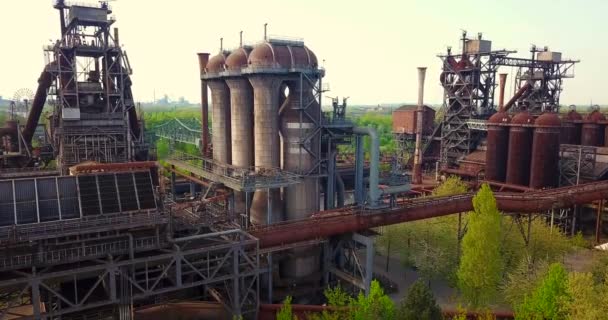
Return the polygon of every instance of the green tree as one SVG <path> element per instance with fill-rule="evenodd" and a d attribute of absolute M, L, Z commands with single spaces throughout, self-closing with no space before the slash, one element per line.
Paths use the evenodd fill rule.
<path fill-rule="evenodd" d="M 379 251 L 390 256 L 398 255 L 404 264 L 410 266 L 415 266 L 420 274 L 425 280 L 438 279 L 447 280 L 450 284 L 455 284 L 455 273 L 458 266 L 458 239 L 457 235 L 458 225 L 458 216 L 452 215 L 442 217 L 387 226 L 378 241 Z M 451 176 L 434 189 L 432 196 L 445 196 L 466 193 L 469 187 L 459 177 Z"/>
<path fill-rule="evenodd" d="M 597 284 L 594 281 L 592 273 L 583 273 L 573 272 L 568 275 L 567 295 L 570 299 L 564 304 L 567 311 L 567 319 L 578 320 L 595 320 L 608 318 L 608 309 L 604 300 L 606 287 L 604 283 Z"/>
<path fill-rule="evenodd" d="M 298 318 L 294 315 L 293 315 L 291 303 L 292 299 L 293 298 L 289 296 L 283 301 L 283 305 L 277 314 L 276 320 L 297 320 Z"/>
<path fill-rule="evenodd" d="M 505 282 L 502 289 L 504 300 L 512 306 L 516 306 L 522 304 L 527 296 L 531 295 L 539 284 L 548 271 L 549 264 L 542 260 L 535 261 L 528 256 L 522 258 L 519 264 L 509 271 L 506 276 Z"/>
<path fill-rule="evenodd" d="M 438 320 L 443 319 L 440 307 L 438 306 L 432 293 L 424 282 L 418 279 L 409 289 L 407 295 L 401 303 L 398 314 L 397 319 L 402 320 Z"/>
<path fill-rule="evenodd" d="M 491 190 L 488 185 L 484 184 L 473 199 L 474 211 L 468 216 L 468 230 L 462 239 L 462 254 L 460 263 L 457 273 L 458 285 L 465 299 L 474 307 L 484 307 L 491 303 L 495 297 L 502 279 L 504 263 L 501 253 L 502 232 L 501 227 L 501 216 L 497 208 L 495 199 Z"/>
<path fill-rule="evenodd" d="M 566 318 L 566 309 L 565 305 L 568 300 L 568 294 L 567 290 L 568 280 L 568 276 L 564 267 L 559 263 L 554 263 L 549 266 L 548 271 L 532 294 L 524 299 L 523 303 L 515 307 L 516 315 L 516 319 L 521 320 L 533 320 L 540 319 L 558 320 Z"/>
<path fill-rule="evenodd" d="M 350 319 L 355 320 L 390 320 L 395 319 L 395 307 L 393 302 L 384 292 L 377 280 L 373 280 L 370 287 L 370 292 L 367 296 L 360 292 L 356 299 L 352 299 L 350 303 L 351 311 Z"/>

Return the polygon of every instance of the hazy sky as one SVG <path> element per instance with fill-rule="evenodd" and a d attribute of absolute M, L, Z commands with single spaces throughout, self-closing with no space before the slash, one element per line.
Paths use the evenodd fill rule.
<path fill-rule="evenodd" d="M 562 103 L 586 104 L 590 102 L 608 104 L 608 91 L 602 77 L 608 74 L 608 43 L 606 39 L 608 0 L 459 0 L 376 0 L 372 1 L 346 0 L 309 0 L 305 1 L 275 0 L 170 0 L 119 0 L 111 3 L 116 17 L 122 43 L 129 56 L 134 72 L 134 94 L 138 100 L 151 101 L 155 89 L 158 98 L 164 92 L 175 98 L 182 96 L 198 103 L 200 97 L 196 52 L 219 52 L 219 38 L 224 37 L 225 48 L 238 47 L 238 32 L 243 29 L 245 42 L 252 43 L 263 39 L 263 23 L 269 22 L 269 34 L 302 38 L 324 63 L 327 70 L 325 81 L 331 85 L 329 95 L 351 96 L 351 103 L 373 104 L 416 100 L 416 66 L 428 66 L 426 100 L 429 104 L 441 102 L 442 92 L 438 79 L 440 62 L 436 55 L 443 52 L 448 44 L 457 49 L 461 29 L 468 30 L 471 36 L 483 31 L 484 37 L 493 41 L 493 47 L 519 50 L 518 56 L 528 57 L 530 45 L 547 46 L 569 58 L 581 59 L 581 63 L 576 68 L 576 78 L 565 80 Z M 0 51 L 0 95 L 10 98 L 18 88 L 29 88 L 35 91 L 37 79 L 44 64 L 42 46 L 59 37 L 58 12 L 53 9 L 51 0 L 22 0 L 18 1 L 0 1 L 2 47 Z"/>

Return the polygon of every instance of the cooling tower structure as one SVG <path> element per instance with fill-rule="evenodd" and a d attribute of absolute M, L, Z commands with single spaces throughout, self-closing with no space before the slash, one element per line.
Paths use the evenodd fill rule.
<path fill-rule="evenodd" d="M 242 45 L 231 52 L 224 51 L 208 60 L 203 76 L 211 91 L 213 116 L 212 123 L 213 162 L 227 172 L 246 172 L 247 179 L 242 189 L 234 189 L 235 211 L 245 217 L 254 225 L 265 225 L 287 220 L 304 219 L 320 209 L 320 191 L 318 176 L 321 170 L 320 123 L 321 117 L 319 83 L 324 74 L 319 68 L 316 56 L 302 41 L 269 39 L 251 47 Z M 319 269 L 319 251 L 316 246 L 291 251 L 290 258 L 282 261 L 281 275 L 291 281 L 306 277 Z M 277 171 L 285 183 L 275 183 Z M 226 174 L 217 172 L 217 176 Z"/>

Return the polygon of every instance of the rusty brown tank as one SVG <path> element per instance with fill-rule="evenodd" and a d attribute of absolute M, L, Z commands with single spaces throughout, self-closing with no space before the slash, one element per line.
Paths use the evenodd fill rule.
<path fill-rule="evenodd" d="M 562 117 L 562 123 L 560 141 L 561 144 L 566 144 L 579 145 L 581 142 L 581 128 L 583 119 L 582 115 L 575 110 L 571 110 Z"/>
<path fill-rule="evenodd" d="M 486 158 L 485 177 L 487 180 L 504 182 L 506 178 L 507 164 L 508 149 L 509 133 L 509 129 L 508 125 L 511 121 L 510 116 L 505 112 L 499 111 L 490 117 L 487 123 L 487 143 Z"/>
<path fill-rule="evenodd" d="M 536 119 L 534 126 L 533 142 L 532 149 L 532 157 L 530 173 L 530 188 L 538 189 L 558 186 L 559 169 L 558 165 L 559 159 L 560 135 L 561 121 L 556 113 L 544 113 Z"/>
<path fill-rule="evenodd" d="M 507 164 L 506 183 L 525 186 L 529 185 L 529 177 L 532 147 L 532 140 L 533 136 L 532 127 L 534 123 L 534 119 L 528 111 L 521 111 L 512 118 L 509 132 L 508 153 Z"/>
<path fill-rule="evenodd" d="M 581 145 L 592 146 L 602 146 L 604 142 L 604 133 L 602 130 L 602 125 L 598 122 L 606 120 L 605 116 L 598 111 L 599 110 L 595 110 L 588 114 L 583 121 L 581 132 Z"/>

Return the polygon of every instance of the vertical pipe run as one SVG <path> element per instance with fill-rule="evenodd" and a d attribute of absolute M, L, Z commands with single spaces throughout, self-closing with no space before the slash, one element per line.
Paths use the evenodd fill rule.
<path fill-rule="evenodd" d="M 208 86 L 206 81 L 202 78 L 205 73 L 205 69 L 209 60 L 210 53 L 198 53 L 199 64 L 201 80 L 201 110 L 202 114 L 201 143 L 201 152 L 203 156 L 208 157 L 209 136 L 208 123 Z"/>
<path fill-rule="evenodd" d="M 380 197 L 379 182 L 379 137 L 376 130 L 370 127 L 353 127 L 353 133 L 360 135 L 368 135 L 370 138 L 370 163 L 369 186 L 369 203 L 370 207 L 374 207 L 378 206 L 378 202 Z"/>
<path fill-rule="evenodd" d="M 507 75 L 506 73 L 502 73 L 500 74 L 499 75 L 499 103 L 498 108 L 499 106 L 499 111 L 502 112 L 504 111 L 504 104 L 505 92 L 505 88 Z"/>
<path fill-rule="evenodd" d="M 413 184 L 422 184 L 422 175 L 421 168 L 422 160 L 421 147 L 423 130 L 424 122 L 424 83 L 425 79 L 426 67 L 418 67 L 418 100 L 416 116 L 416 133 L 415 152 L 414 157 L 413 180 Z"/>

